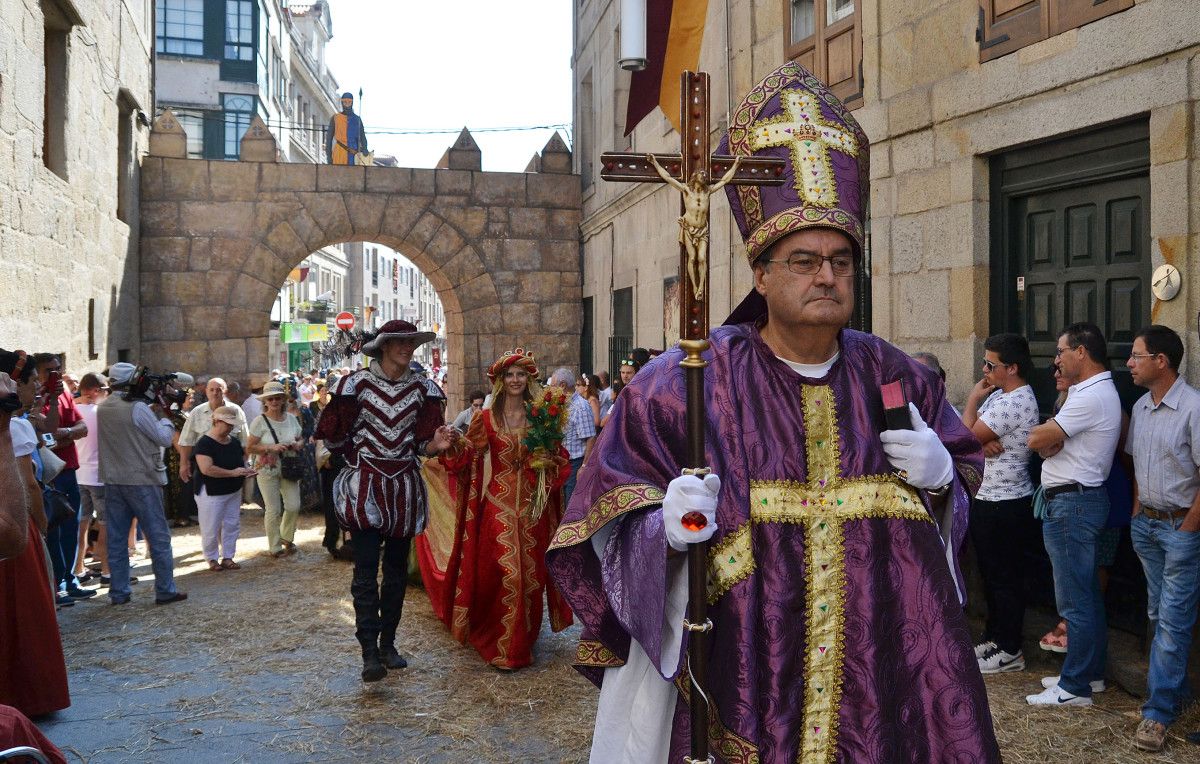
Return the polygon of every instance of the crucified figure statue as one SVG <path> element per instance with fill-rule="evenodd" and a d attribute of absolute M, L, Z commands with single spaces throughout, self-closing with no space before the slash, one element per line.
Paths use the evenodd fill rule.
<path fill-rule="evenodd" d="M 716 184 L 709 185 L 707 172 L 700 170 L 695 171 L 686 184 L 677 179 L 661 166 L 654 154 L 647 154 L 646 158 L 665 182 L 683 193 L 684 213 L 678 219 L 680 228 L 679 241 L 685 246 L 688 257 L 688 277 L 691 282 L 696 300 L 703 300 L 704 278 L 707 269 L 707 259 L 710 195 L 725 186 L 734 176 L 742 159 L 738 156 L 725 174 Z"/>

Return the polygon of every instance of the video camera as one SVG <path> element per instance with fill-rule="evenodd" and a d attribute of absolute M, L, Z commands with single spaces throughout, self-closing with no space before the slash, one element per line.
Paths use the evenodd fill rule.
<path fill-rule="evenodd" d="M 124 395 L 126 400 L 140 400 L 150 403 L 158 403 L 169 410 L 172 404 L 182 406 L 195 382 L 192 375 L 182 372 L 177 372 L 162 374 L 151 374 L 148 367 L 142 366 L 137 369 L 130 381 Z"/>

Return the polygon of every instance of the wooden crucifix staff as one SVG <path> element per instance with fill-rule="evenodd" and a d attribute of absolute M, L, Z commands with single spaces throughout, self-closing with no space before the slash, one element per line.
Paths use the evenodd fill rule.
<path fill-rule="evenodd" d="M 679 364 L 685 369 L 687 397 L 687 461 L 685 474 L 707 475 L 704 432 L 704 371 L 708 362 L 701 356 L 708 348 L 708 266 L 709 196 L 724 185 L 781 185 L 784 166 L 783 159 L 712 155 L 710 149 L 709 110 L 709 74 L 686 71 L 681 74 L 681 153 L 677 155 L 620 153 L 603 153 L 601 177 L 608 181 L 668 183 L 682 193 L 680 224 L 680 270 L 690 288 L 681 289 L 681 347 L 687 355 Z M 689 605 L 684 626 L 689 630 L 688 667 L 692 687 L 690 709 L 692 763 L 711 762 L 708 744 L 708 704 L 706 690 L 708 633 L 713 626 L 707 617 L 707 544 L 690 544 L 688 554 Z M 682 518 L 689 530 L 698 530 L 706 524 L 702 514 L 690 513 Z M 713 177 L 721 179 L 715 184 L 709 182 Z"/>

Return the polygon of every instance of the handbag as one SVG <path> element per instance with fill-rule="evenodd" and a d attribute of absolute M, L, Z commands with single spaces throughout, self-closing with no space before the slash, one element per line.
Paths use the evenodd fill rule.
<path fill-rule="evenodd" d="M 44 445 L 39 445 L 38 454 L 42 464 L 42 481 L 47 484 L 53 481 L 65 468 L 65 461 L 51 450 Z"/>
<path fill-rule="evenodd" d="M 43 489 L 43 506 L 47 521 L 47 528 L 51 529 L 60 525 L 76 515 L 76 511 L 66 494 L 51 486 L 45 485 Z"/>
<path fill-rule="evenodd" d="M 299 453 L 289 450 L 279 456 L 280 475 L 283 480 L 298 481 L 304 477 L 304 466 L 302 457 Z M 277 444 L 281 443 L 269 419 L 264 413 L 263 418 Z"/>

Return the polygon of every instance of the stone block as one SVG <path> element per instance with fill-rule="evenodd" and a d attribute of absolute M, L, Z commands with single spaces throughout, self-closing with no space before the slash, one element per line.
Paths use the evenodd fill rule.
<path fill-rule="evenodd" d="M 487 208 L 470 206 L 466 207 L 448 207 L 441 210 L 442 217 L 447 224 L 451 225 L 465 238 L 475 238 L 483 234 L 487 222 L 488 214 Z"/>
<path fill-rule="evenodd" d="M 512 235 L 509 223 L 510 209 L 502 207 L 488 207 L 487 227 L 486 229 L 488 235 L 495 238 L 506 238 Z"/>
<path fill-rule="evenodd" d="M 348 210 L 355 237 L 370 238 L 378 235 L 381 229 L 384 212 L 388 202 L 388 197 L 381 194 L 366 194 L 348 193 L 343 196 Z"/>
<path fill-rule="evenodd" d="M 340 240 L 352 236 L 353 229 L 346 206 L 340 193 L 299 193 L 297 196 L 312 219 L 322 229 L 326 243 Z M 356 169 L 360 170 L 364 168 L 345 167 L 337 169 Z"/>
<path fill-rule="evenodd" d="M 464 312 L 477 308 L 496 305 L 499 301 L 495 287 L 490 276 L 485 273 L 463 284 L 460 288 L 455 290 L 458 297 L 460 305 Z"/>
<path fill-rule="evenodd" d="M 557 130 L 542 150 L 537 172 L 549 174 L 570 174 L 572 170 L 572 155 Z"/>
<path fill-rule="evenodd" d="M 888 251 L 890 262 L 890 274 L 914 273 L 920 270 L 923 264 L 924 236 L 922 222 L 920 216 L 911 215 L 891 218 L 891 245 Z"/>
<path fill-rule="evenodd" d="M 270 325 L 269 313 L 265 311 L 239 307 L 229 307 L 224 317 L 224 337 L 241 337 L 245 338 L 266 337 Z"/>
<path fill-rule="evenodd" d="M 260 166 L 260 177 L 259 182 L 260 190 L 264 192 L 283 192 L 288 191 L 315 192 L 317 188 L 317 165 L 302 163 L 273 163 Z"/>
<path fill-rule="evenodd" d="M 144 305 L 141 310 L 142 336 L 143 341 L 180 340 L 184 339 L 184 312 L 177 306 L 160 306 Z"/>
<path fill-rule="evenodd" d="M 224 304 L 216 306 L 199 306 L 187 309 L 183 315 L 185 336 L 190 339 L 218 340 L 227 337 L 227 317 L 228 309 Z"/>
<path fill-rule="evenodd" d="M 466 246 L 441 266 L 440 272 L 453 288 L 460 284 L 470 281 L 486 272 L 477 252 L 471 246 Z"/>
<path fill-rule="evenodd" d="M 413 170 L 406 168 L 398 168 L 379 166 L 365 167 L 366 192 L 375 193 L 411 193 L 413 184 Z"/>
<path fill-rule="evenodd" d="M 249 371 L 246 353 L 246 340 L 239 338 L 221 339 L 210 342 L 207 347 L 208 353 L 206 368 L 217 370 L 220 373 L 230 377 L 239 377 Z"/>
<path fill-rule="evenodd" d="M 140 185 L 141 199 L 161 199 L 163 195 L 163 171 L 161 158 L 146 155 L 142 157 L 140 171 Z M 5 157 L 11 155 L 11 147 L 0 138 L 0 156 Z"/>
<path fill-rule="evenodd" d="M 216 271 L 240 271 L 247 260 L 255 244 L 254 240 L 247 238 L 214 237 L 210 240 L 210 269 Z"/>
<path fill-rule="evenodd" d="M 285 192 L 261 192 L 255 207 L 255 214 L 254 227 L 256 231 L 268 230 L 281 221 L 289 220 L 304 210 L 303 206 L 294 194 Z M 274 165 L 264 165 L 264 170 Z"/>
<path fill-rule="evenodd" d="M 362 166 L 317 164 L 317 192 L 340 191 L 365 191 L 366 183 L 365 176 L 366 168 Z"/>
<path fill-rule="evenodd" d="M 578 301 L 572 302 L 560 302 L 541 306 L 541 326 L 547 331 L 569 332 L 573 329 L 578 330 L 582 323 L 582 307 Z"/>
<path fill-rule="evenodd" d="M 143 308 L 147 306 L 164 304 L 161 285 L 161 273 L 155 272 L 142 272 L 138 274 L 138 292 Z"/>
<path fill-rule="evenodd" d="M 896 276 L 894 282 L 897 293 L 895 311 L 896 318 L 895 325 L 896 337 L 914 340 L 931 339 L 947 339 L 950 334 L 949 328 L 950 314 L 949 269 Z"/>
<path fill-rule="evenodd" d="M 266 236 L 264 242 L 274 255 L 285 261 L 295 260 L 297 262 L 307 256 L 311 251 L 305 242 L 301 239 L 287 222 L 283 222 L 274 227 Z"/>
<path fill-rule="evenodd" d="M 544 269 L 555 271 L 579 271 L 581 267 L 581 249 L 578 241 L 545 241 L 539 242 L 539 249 L 541 253 L 541 264 Z"/>
<path fill-rule="evenodd" d="M 880 49 L 879 71 L 878 75 L 880 98 L 885 101 L 911 88 L 913 77 L 913 30 L 911 26 L 903 26 L 882 34 L 879 39 Z"/>
<path fill-rule="evenodd" d="M 191 240 L 189 251 L 188 270 L 195 272 L 203 272 L 209 270 L 212 264 L 211 249 L 211 239 L 205 238 L 196 238 Z"/>
<path fill-rule="evenodd" d="M 1189 229 L 1188 160 L 1182 160 L 1166 164 L 1152 165 L 1150 169 L 1150 182 L 1154 192 L 1151 196 L 1150 234 L 1154 238 L 1188 235 Z"/>
<path fill-rule="evenodd" d="M 527 208 L 519 207 L 509 211 L 510 231 L 511 235 L 516 237 L 535 238 L 543 237 L 548 235 L 549 210 L 542 208 Z"/>
<path fill-rule="evenodd" d="M 529 206 L 568 209 L 581 209 L 581 180 L 579 176 L 571 175 L 553 175 L 540 174 L 527 176 L 526 193 Z"/>
<path fill-rule="evenodd" d="M 929 88 L 916 88 L 899 94 L 888 101 L 888 121 L 890 133 L 895 135 L 909 132 L 924 128 L 930 125 L 932 120 L 932 113 Z"/>
<path fill-rule="evenodd" d="M 934 152 L 934 130 L 924 130 L 901 136 L 890 142 L 890 150 L 893 174 L 899 175 L 914 169 L 925 169 L 933 164 Z M 875 153 L 872 149 L 872 160 Z"/>
<path fill-rule="evenodd" d="M 188 270 L 190 242 L 187 238 L 177 237 L 155 237 L 144 239 L 141 244 L 141 269 L 145 271 L 152 271 L 175 272 Z"/>
<path fill-rule="evenodd" d="M 310 252 L 318 249 L 329 244 L 331 240 L 306 210 L 301 207 L 288 222 L 299 238 L 303 241 Z"/>
<path fill-rule="evenodd" d="M 152 367 L 182 370 L 194 374 L 202 374 L 213 369 L 208 364 L 208 342 L 199 340 L 188 341 L 157 341 L 143 342 L 139 361 Z"/>
<path fill-rule="evenodd" d="M 464 240 L 451 225 L 442 224 L 435 234 L 425 247 L 425 252 L 439 267 L 455 256 L 463 248 Z"/>
<path fill-rule="evenodd" d="M 273 286 L 248 273 L 239 273 L 232 285 L 232 291 L 230 295 L 229 304 L 250 309 L 257 308 L 264 311 L 269 309 L 272 302 L 277 298 L 280 283 Z"/>
<path fill-rule="evenodd" d="M 924 170 L 916 170 L 897 176 L 896 199 L 896 209 L 899 214 L 909 214 L 947 205 L 950 201 L 950 165 L 941 164 Z"/>
<path fill-rule="evenodd" d="M 183 233 L 179 220 L 179 201 L 152 201 L 143 199 L 140 209 L 140 217 L 142 217 L 142 236 L 171 236 Z"/>
<path fill-rule="evenodd" d="M 496 205 L 516 207 L 525 205 L 526 199 L 526 175 L 519 173 L 507 173 L 489 172 L 475 174 L 473 181 L 473 201 L 481 205 Z"/>
<path fill-rule="evenodd" d="M 468 130 L 464 127 L 453 145 L 447 149 L 443 156 L 439 166 L 453 170 L 481 171 L 481 151 Z"/>
<path fill-rule="evenodd" d="M 511 334 L 522 335 L 534 334 L 538 332 L 540 327 L 540 318 L 539 305 L 535 303 L 508 303 L 502 305 L 501 314 L 504 331 Z"/>
<path fill-rule="evenodd" d="M 203 274 L 184 272 L 164 272 L 160 274 L 160 296 L 162 305 L 186 307 L 210 305 L 215 301 L 224 302 L 233 284 L 235 274 L 228 272 L 210 272 Z"/>
<path fill-rule="evenodd" d="M 914 84 L 927 84 L 942 80 L 949 76 L 977 65 L 978 59 L 978 48 L 972 43 L 978 22 L 976 6 L 970 3 L 955 2 L 944 4 L 937 12 L 926 15 L 913 26 L 914 50 L 911 73 Z"/>
<path fill-rule="evenodd" d="M 291 265 L 283 260 L 281 255 L 262 245 L 254 247 L 240 271 L 250 274 L 262 281 L 273 284 L 282 284 L 288 273 L 291 269 Z"/>
<path fill-rule="evenodd" d="M 559 274 L 555 272 L 539 271 L 532 272 L 512 272 L 514 291 L 513 301 L 545 303 L 561 299 L 564 288 L 561 283 Z"/>
<path fill-rule="evenodd" d="M 170 108 L 164 108 L 162 112 L 154 121 L 151 128 L 149 143 L 149 155 L 159 157 L 185 158 L 187 154 L 187 136 L 185 131 Z"/>
<path fill-rule="evenodd" d="M 259 369 L 270 369 L 271 361 L 268 357 L 269 353 L 269 342 L 265 328 L 259 336 L 246 338 L 247 359 L 248 369 L 252 374 L 257 373 Z M 250 377 L 241 380 L 243 384 L 249 385 Z"/>
<path fill-rule="evenodd" d="M 438 171 L 433 169 L 412 169 L 412 186 L 409 193 L 411 193 L 423 196 L 433 196 L 436 192 L 436 178 Z"/>
<path fill-rule="evenodd" d="M 580 227 L 582 220 L 582 210 L 557 209 L 549 211 L 547 235 L 554 238 L 571 239 L 579 240 L 580 236 Z"/>
<path fill-rule="evenodd" d="M 435 191 L 438 196 L 447 195 L 455 195 L 466 196 L 470 195 L 472 187 L 472 173 L 466 170 L 437 169 L 435 173 Z"/>
<path fill-rule="evenodd" d="M 161 161 L 162 173 L 162 200 L 204 200 L 210 198 L 209 179 L 209 161 L 193 159 L 165 159 Z"/>
<path fill-rule="evenodd" d="M 504 239 L 501 244 L 498 262 L 487 263 L 492 270 L 534 271 L 542 270 L 542 255 L 538 241 L 522 239 Z"/>
<path fill-rule="evenodd" d="M 442 224 L 441 218 L 431 209 L 425 211 L 409 231 L 405 241 L 414 248 L 423 250 L 433 237 Z"/>
<path fill-rule="evenodd" d="M 1188 158 L 1192 138 L 1193 122 L 1191 104 L 1185 102 L 1155 109 L 1150 114 L 1150 139 L 1151 163 L 1155 165 L 1166 164 Z"/>
<path fill-rule="evenodd" d="M 952 339 L 969 339 L 975 337 L 986 337 L 988 333 L 988 308 L 986 300 L 981 300 L 979 296 L 988 294 L 989 269 L 985 266 L 953 268 L 950 272 L 950 335 Z"/>
<path fill-rule="evenodd" d="M 430 197 L 402 195 L 392 195 L 388 201 L 381 224 L 381 232 L 401 240 L 405 239 L 413 226 L 423 213 L 431 201 Z"/>
<path fill-rule="evenodd" d="M 211 197 L 214 201 L 237 200 L 255 201 L 258 197 L 258 180 L 260 167 L 260 163 L 212 162 L 209 169 L 209 180 Z"/>
<path fill-rule="evenodd" d="M 197 235 L 219 235 L 248 236 L 253 233 L 253 223 L 255 215 L 254 202 L 189 202 L 185 201 L 180 203 L 180 216 L 182 224 L 190 233 Z"/>

